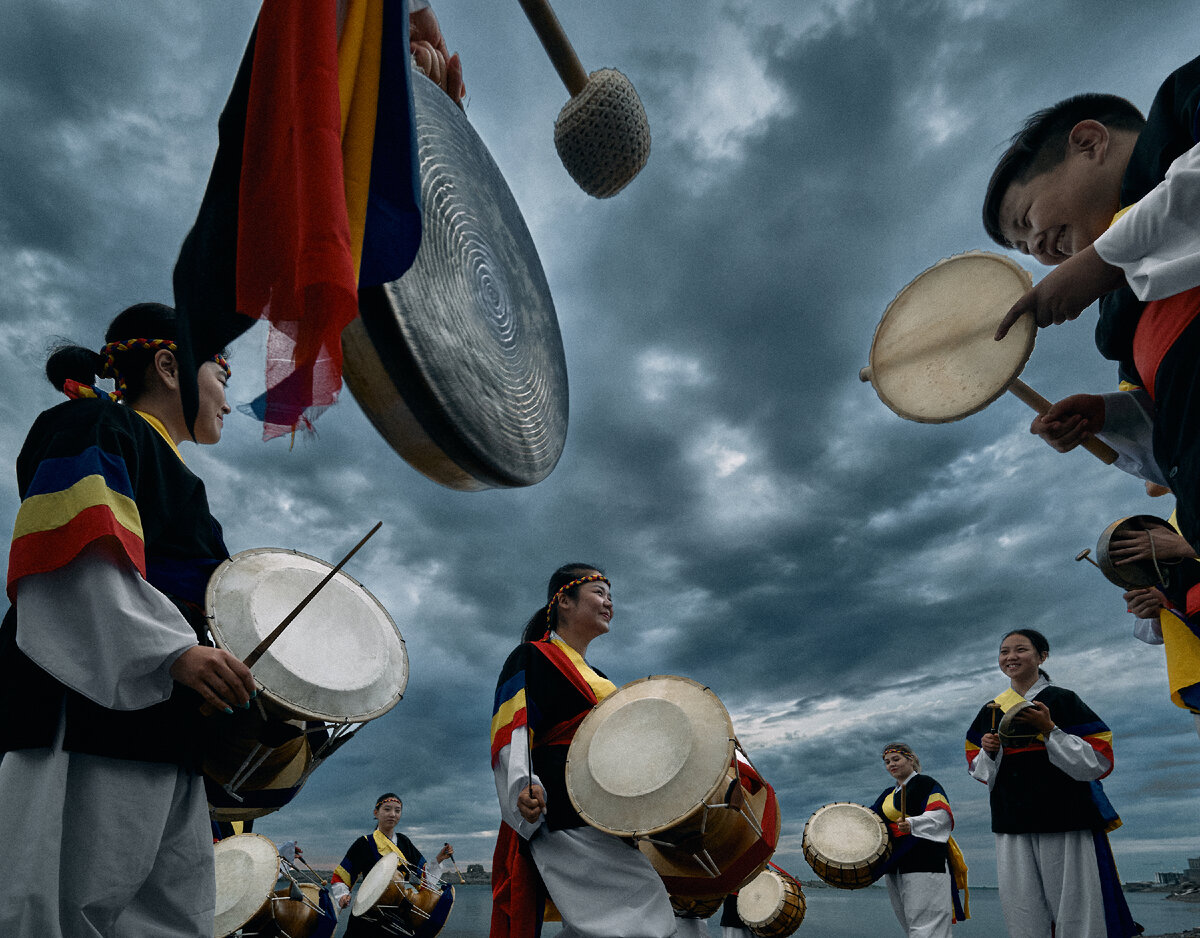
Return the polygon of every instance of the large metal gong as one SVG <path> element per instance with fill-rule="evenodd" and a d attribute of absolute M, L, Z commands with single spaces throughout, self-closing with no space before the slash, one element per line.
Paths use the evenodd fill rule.
<path fill-rule="evenodd" d="M 413 85 L 423 206 L 423 239 L 413 266 L 396 282 L 360 291 L 360 316 L 343 331 L 344 375 L 352 393 L 381 434 L 405 460 L 436 482 L 460 490 L 533 485 L 547 476 L 562 454 L 568 418 L 568 387 L 561 338 L 551 296 L 534 244 L 515 201 L 496 164 L 466 118 L 445 93 L 421 74 L 413 73 Z"/>

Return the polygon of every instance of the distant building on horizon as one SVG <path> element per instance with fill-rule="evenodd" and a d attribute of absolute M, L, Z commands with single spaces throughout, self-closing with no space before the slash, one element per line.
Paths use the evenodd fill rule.
<path fill-rule="evenodd" d="M 1187 859 L 1188 868 L 1181 872 L 1159 872 L 1155 874 L 1155 883 L 1162 885 L 1179 885 L 1187 883 L 1195 883 L 1200 884 L 1200 856 Z"/>

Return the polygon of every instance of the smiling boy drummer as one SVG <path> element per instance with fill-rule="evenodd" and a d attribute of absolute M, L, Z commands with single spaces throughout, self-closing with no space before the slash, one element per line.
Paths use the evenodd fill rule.
<path fill-rule="evenodd" d="M 1140 388 L 1138 401 L 1119 395 L 1075 395 L 1059 402 L 1032 423 L 1030 430 L 1064 453 L 1103 429 L 1106 439 L 1127 454 L 1124 468 L 1174 489 L 1183 533 L 1193 545 L 1200 543 L 1200 437 L 1193 412 L 1200 402 L 1200 187 L 1200 57 L 1174 71 L 1158 91 L 1146 120 L 1128 101 L 1109 95 L 1081 95 L 1030 116 L 992 173 L 983 209 L 984 225 L 993 240 L 1057 267 L 1014 305 L 996 331 L 999 340 L 1022 314 L 1032 315 L 1040 327 L 1075 319 L 1093 300 L 1101 299 L 1096 338 L 1101 354 L 1120 363 L 1120 374 L 1128 386 Z"/>

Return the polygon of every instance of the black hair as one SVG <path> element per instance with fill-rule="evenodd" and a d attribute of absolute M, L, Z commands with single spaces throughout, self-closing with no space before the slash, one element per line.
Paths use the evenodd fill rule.
<path fill-rule="evenodd" d="M 1030 115 L 1010 141 L 989 180 L 982 211 L 984 229 L 993 241 L 1007 248 L 1016 247 L 1002 234 L 999 215 L 1001 202 L 1010 187 L 1017 182 L 1023 182 L 1052 169 L 1065 159 L 1071 129 L 1083 120 L 1095 120 L 1110 130 L 1142 131 L 1146 119 L 1130 101 L 1113 95 L 1090 93 L 1074 96 Z"/>
<path fill-rule="evenodd" d="M 1041 654 L 1048 655 L 1050 650 L 1049 642 L 1043 634 L 1036 630 L 1029 628 L 1019 628 L 1007 631 L 1000 642 L 1014 634 L 1022 635 L 1029 640 L 1035 651 Z M 1038 672 L 1045 680 L 1050 680 L 1049 674 L 1039 667 Z"/>
<path fill-rule="evenodd" d="M 603 570 L 594 564 L 580 563 L 569 563 L 560 567 L 552 574 L 547 587 L 547 603 L 538 609 L 527 621 L 522 634 L 522 642 L 530 642 L 541 638 L 548 628 L 553 629 L 557 626 L 558 612 L 558 603 L 549 609 L 549 620 L 547 616 L 547 608 L 557 592 L 567 583 L 593 572 L 603 575 Z M 580 587 L 576 586 L 563 594 L 567 597 L 574 598 L 578 593 Z"/>
<path fill-rule="evenodd" d="M 375 807 L 375 811 L 379 809 L 383 802 L 390 799 L 394 799 L 400 803 L 401 808 L 403 807 L 402 800 L 395 792 L 386 792 L 378 797 Z"/>
<path fill-rule="evenodd" d="M 105 343 L 136 338 L 176 340 L 177 334 L 175 309 L 158 303 L 140 303 L 128 307 L 115 317 L 105 333 Z M 45 365 L 46 376 L 55 389 L 62 390 L 65 380 L 70 379 L 86 385 L 94 384 L 104 365 L 104 358 L 96 351 L 75 345 L 63 344 L 52 348 Z M 116 364 L 126 384 L 125 396 L 127 400 L 136 400 L 145 389 L 145 371 L 153 360 L 156 350 L 137 348 L 116 354 Z"/>

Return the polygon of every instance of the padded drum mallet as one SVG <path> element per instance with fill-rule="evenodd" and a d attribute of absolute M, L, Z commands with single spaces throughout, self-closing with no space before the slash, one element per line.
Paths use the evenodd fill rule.
<path fill-rule="evenodd" d="M 631 182 L 648 160 L 650 149 L 650 133 L 645 111 L 634 87 L 625 75 L 614 69 L 603 69 L 587 74 L 547 0 L 520 0 L 521 5 L 571 97 L 561 110 L 555 124 L 555 145 L 564 167 L 584 192 L 598 198 L 610 198 Z"/>

